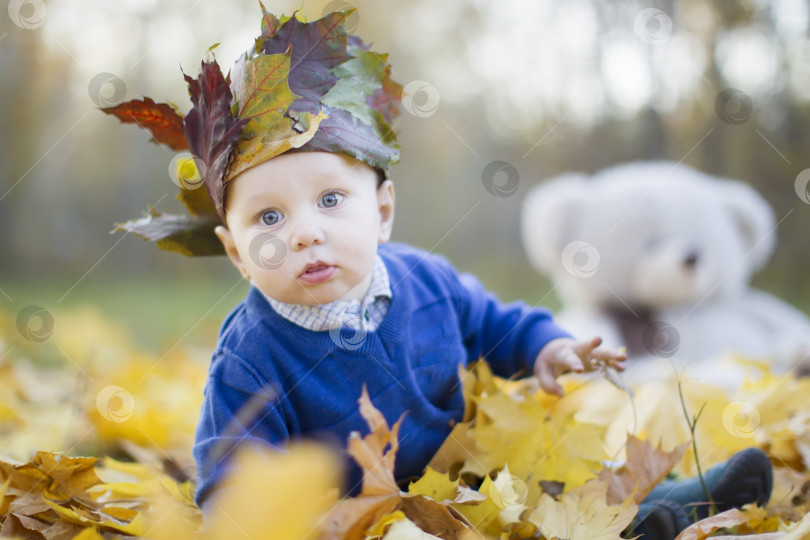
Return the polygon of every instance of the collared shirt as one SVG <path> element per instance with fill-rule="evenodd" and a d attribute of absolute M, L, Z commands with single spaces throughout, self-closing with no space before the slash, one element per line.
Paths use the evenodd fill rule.
<path fill-rule="evenodd" d="M 373 331 L 380 325 L 390 305 L 392 296 L 388 273 L 384 263 L 378 254 L 372 268 L 372 276 L 369 289 L 362 301 L 356 300 L 345 301 L 339 300 L 324 305 L 306 305 L 282 303 L 264 295 L 275 311 L 281 316 L 297 325 L 313 331 L 323 331 L 348 327 L 356 330 Z"/>

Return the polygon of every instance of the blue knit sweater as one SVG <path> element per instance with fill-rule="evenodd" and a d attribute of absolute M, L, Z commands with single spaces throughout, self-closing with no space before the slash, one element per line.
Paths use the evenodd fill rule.
<path fill-rule="evenodd" d="M 195 439 L 194 456 L 198 467 L 197 504 L 201 504 L 226 471 L 235 446 L 246 441 L 282 448 L 292 439 L 304 436 L 331 443 L 344 452 L 350 431 L 369 432 L 357 408 L 362 388 L 366 384 L 372 402 L 392 425 L 405 412 L 399 435 L 400 447 L 396 458 L 395 473 L 398 481 L 419 475 L 465 410 L 457 368 L 483 356 L 496 374 L 506 377 L 531 375 L 533 362 L 542 347 L 552 339 L 570 336 L 553 322 L 548 310 L 528 308 L 523 302 L 503 305 L 472 276 L 458 274 L 444 258 L 400 244 L 384 244 L 378 249 L 389 273 L 393 296 L 388 312 L 377 330 L 361 336 L 351 329 L 315 332 L 298 326 L 278 315 L 255 287 L 224 321 L 211 365 Z M 359 492 L 361 472 L 355 462 L 347 457 L 347 482 L 343 489 L 351 494 Z"/>

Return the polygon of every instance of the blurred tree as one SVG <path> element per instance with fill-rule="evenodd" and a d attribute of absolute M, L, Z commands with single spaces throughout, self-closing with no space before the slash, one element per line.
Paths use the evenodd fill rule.
<path fill-rule="evenodd" d="M 405 111 L 397 125 L 404 157 L 395 174 L 398 197 L 396 238 L 447 254 L 461 269 L 479 272 L 487 285 L 507 298 L 523 297 L 548 302 L 549 285 L 529 268 L 516 237 L 522 196 L 535 183 L 569 170 L 592 172 L 618 162 L 640 159 L 668 159 L 752 183 L 769 200 L 781 222 L 779 248 L 771 264 L 757 279 L 757 284 L 806 308 L 810 307 L 810 282 L 803 278 L 810 261 L 801 233 L 810 227 L 810 207 L 795 195 L 794 180 L 805 167 L 810 133 L 810 0 L 653 1 L 642 4 L 593 0 L 553 1 L 416 0 L 405 3 L 392 0 L 306 1 L 305 12 L 314 20 L 325 10 L 353 5 L 360 9 L 355 31 L 390 55 L 396 80 L 425 89 L 414 96 L 414 107 L 424 106 L 430 90 L 438 100 L 434 110 Z M 118 61 L 131 98 L 140 95 L 171 99 L 186 109 L 185 89 L 175 67 L 178 59 L 163 50 L 182 51 L 181 66 L 194 75 L 202 52 L 221 38 L 225 43 L 215 52 L 222 65 L 229 65 L 258 31 L 255 2 L 246 0 L 222 6 L 209 0 L 165 5 L 125 2 L 106 25 L 71 26 L 49 19 L 38 31 L 25 31 L 3 20 L 0 44 L 0 196 L 22 179 L 0 202 L 0 230 L 13 232 L 0 235 L 1 276 L 83 275 L 120 237 L 106 236 L 112 221 L 133 217 L 168 191 L 162 205 L 174 205 L 165 170 L 171 155 L 146 145 L 140 133 L 113 124 L 89 106 L 85 79 L 74 85 L 81 91 L 66 92 L 65 83 L 88 69 L 76 63 L 69 52 L 81 47 L 76 32 L 97 32 L 95 43 L 110 48 L 104 62 Z M 231 270 L 220 262 L 181 261 L 134 238 L 125 238 L 93 273 L 98 276 L 141 275 L 148 271 L 171 279 L 198 273 L 216 277 Z M 61 222 L 86 230 L 83 247 L 53 266 L 53 250 L 25 248 L 30 239 L 46 236 Z M 482 184 L 482 171 L 495 160 L 507 161 L 519 174 L 518 190 L 506 197 L 492 196 Z M 67 158 L 48 167 L 45 153 L 83 112 L 88 111 L 80 132 L 58 143 Z M 33 188 L 57 171 L 65 188 L 50 192 Z M 282 0 L 265 2 L 270 11 L 291 13 L 300 3 Z M 47 7 L 55 13 L 67 0 L 52 0 Z M 88 14 L 102 8 L 87 0 Z"/>

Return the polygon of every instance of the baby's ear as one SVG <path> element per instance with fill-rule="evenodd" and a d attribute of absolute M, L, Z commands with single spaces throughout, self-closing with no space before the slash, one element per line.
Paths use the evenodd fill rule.
<path fill-rule="evenodd" d="M 244 275 L 245 271 L 242 261 L 231 233 L 226 227 L 220 225 L 215 228 L 214 232 L 221 242 L 229 259 L 230 259 L 233 265 Z"/>
<path fill-rule="evenodd" d="M 562 252 L 566 245 L 571 241 L 572 225 L 580 201 L 586 196 L 588 181 L 584 174 L 566 174 L 545 182 L 533 188 L 523 201 L 521 225 L 521 234 L 524 247 L 530 263 L 540 272 L 547 275 L 551 274 L 561 262 Z"/>
<path fill-rule="evenodd" d="M 378 243 L 386 243 L 390 238 L 392 230 L 394 215 L 394 204 L 395 198 L 393 184 L 391 180 L 385 180 L 377 189 L 377 198 L 378 210 L 380 214 L 380 227 L 378 239 Z"/>

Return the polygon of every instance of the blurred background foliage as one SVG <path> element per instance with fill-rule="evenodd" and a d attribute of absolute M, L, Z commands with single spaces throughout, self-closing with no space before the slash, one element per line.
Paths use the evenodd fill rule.
<path fill-rule="evenodd" d="M 377 51 L 389 51 L 396 81 L 420 89 L 396 125 L 404 155 L 396 170 L 397 211 L 394 238 L 446 255 L 459 269 L 475 273 L 504 300 L 520 299 L 557 307 L 548 282 L 529 267 L 517 236 L 522 198 L 535 183 L 570 170 L 590 172 L 627 160 L 668 159 L 753 184 L 771 204 L 779 220 L 777 252 L 754 282 L 807 311 L 810 306 L 809 256 L 806 244 L 810 207 L 797 196 L 793 182 L 810 164 L 810 53 L 808 0 L 649 1 L 551 0 L 410 0 L 294 1 L 266 0 L 268 11 L 289 14 L 301 7 L 312 21 L 325 11 L 354 6 L 360 10 L 348 23 Z M 225 258 L 190 259 L 161 251 L 134 236 L 109 233 L 115 222 L 137 217 L 151 204 L 167 212 L 181 209 L 168 170 L 173 152 L 146 142 L 149 135 L 99 112 L 97 107 L 143 96 L 176 103 L 184 113 L 191 107 L 180 69 L 195 77 L 205 51 L 215 42 L 218 61 L 226 70 L 259 32 L 258 1 L 158 0 L 12 0 L 0 19 L 0 306 L 11 314 L 32 303 L 53 311 L 91 302 L 102 315 L 126 322 L 142 346 L 158 350 L 171 346 L 177 336 L 213 345 L 221 320 L 248 290 Z M 519 173 L 518 190 L 509 197 L 493 197 L 482 184 L 482 170 L 495 159 L 510 163 Z"/>

